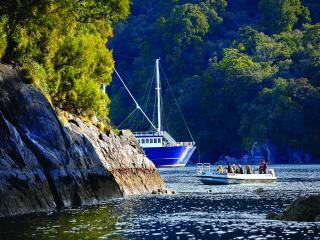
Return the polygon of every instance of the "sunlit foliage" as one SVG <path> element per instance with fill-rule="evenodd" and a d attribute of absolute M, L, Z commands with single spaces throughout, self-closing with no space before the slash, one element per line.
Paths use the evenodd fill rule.
<path fill-rule="evenodd" d="M 68 0 L 18 0 L 6 1 L 2 0 L 0 4 L 1 19 L 0 24 L 1 33 L 0 40 L 1 45 L 0 52 L 3 61 L 18 64 L 26 75 L 26 80 L 34 83 L 50 99 L 54 106 L 81 115 L 96 116 L 101 120 L 107 120 L 109 97 L 99 90 L 101 83 L 110 84 L 114 63 L 111 51 L 104 47 L 108 37 L 112 36 L 111 23 L 125 18 L 129 13 L 129 0 L 82 0 L 78 1 Z"/>

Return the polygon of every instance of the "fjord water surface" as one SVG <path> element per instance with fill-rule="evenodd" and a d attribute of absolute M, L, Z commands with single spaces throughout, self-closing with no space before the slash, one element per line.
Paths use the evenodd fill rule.
<path fill-rule="evenodd" d="M 290 222 L 266 220 L 266 213 L 271 212 L 282 212 L 290 202 L 300 195 L 320 193 L 320 165 L 273 165 L 279 178 L 278 182 L 274 184 L 232 185 L 224 186 L 213 186 L 203 185 L 195 176 L 195 167 L 163 169 L 159 170 L 168 187 L 178 192 L 174 195 L 152 195 L 110 200 L 105 204 L 93 207 L 84 207 L 77 209 L 68 210 L 48 215 L 27 216 L 0 220 L 0 239 L 320 239 L 320 222 L 313 223 L 301 222 Z M 257 188 L 264 188 L 263 192 L 257 193 Z"/>

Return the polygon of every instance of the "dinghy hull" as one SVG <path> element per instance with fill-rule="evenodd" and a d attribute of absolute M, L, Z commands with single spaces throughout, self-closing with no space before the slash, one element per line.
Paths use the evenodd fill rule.
<path fill-rule="evenodd" d="M 243 174 L 221 173 L 214 173 L 210 172 L 206 173 L 206 172 L 198 176 L 203 184 L 210 185 L 225 185 L 232 184 L 253 183 L 273 183 L 277 181 L 277 177 L 276 177 L 271 174 Z"/>

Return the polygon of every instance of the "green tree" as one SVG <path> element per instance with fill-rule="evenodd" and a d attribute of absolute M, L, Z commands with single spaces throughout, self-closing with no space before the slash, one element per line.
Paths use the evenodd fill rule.
<path fill-rule="evenodd" d="M 221 155 L 241 156 L 245 150 L 250 148 L 253 142 L 274 142 L 281 153 L 292 147 L 314 154 L 315 158 L 320 156 L 315 149 L 320 149 L 317 137 L 320 129 L 318 117 L 318 97 L 320 73 L 319 64 L 319 0 L 239 0 L 235 1 L 213 0 L 132 0 L 132 14 L 126 22 L 117 25 L 115 37 L 110 42 L 114 49 L 118 69 L 124 76 L 135 96 L 142 102 L 142 97 L 148 81 L 151 77 L 154 59 L 160 56 L 167 77 L 184 113 L 202 154 L 209 156 L 207 160 L 217 159 Z M 164 83 L 162 88 L 165 99 L 164 106 L 170 132 L 177 139 L 188 139 L 185 130 L 178 118 L 177 110 Z M 112 84 L 112 100 L 113 108 L 111 116 L 115 123 L 119 123 L 128 115 L 128 97 L 115 80 Z M 153 108 L 151 104 L 145 107 L 151 117 Z"/>
<path fill-rule="evenodd" d="M 264 31 L 269 34 L 278 33 L 284 31 L 291 31 L 294 27 L 299 21 L 302 23 L 311 21 L 310 16 L 309 10 L 301 4 L 300 0 L 261 0 L 259 4 L 259 8 L 262 16 L 261 19 L 261 26 Z"/>
<path fill-rule="evenodd" d="M 319 87 L 313 86 L 308 79 L 304 78 L 299 79 L 291 80 L 288 86 L 288 93 L 294 101 L 298 103 L 302 107 L 303 111 L 303 123 L 298 126 L 299 128 L 304 130 L 304 135 L 298 140 L 300 149 L 305 149 L 310 152 L 317 158 L 320 154 L 320 95 L 320 91 Z"/>
<path fill-rule="evenodd" d="M 244 106 L 241 121 L 240 133 L 243 137 L 243 142 L 246 148 L 250 149 L 251 145 L 256 141 L 262 143 L 268 140 L 280 146 L 286 146 L 297 147 L 301 144 L 304 131 L 303 130 L 303 114 L 302 107 L 289 96 L 288 91 L 288 81 L 284 79 L 276 79 L 274 88 L 264 88 L 254 100 Z"/>
<path fill-rule="evenodd" d="M 3 23 L 0 27 L 5 25 L 4 33 L 6 46 L 2 56 L 3 61 L 18 63 L 26 74 L 26 78 L 32 80 L 34 84 L 40 88 L 56 107 L 81 115 L 96 116 L 103 120 L 107 119 L 109 98 L 99 90 L 101 82 L 107 84 L 111 81 L 111 75 L 113 71 L 113 61 L 111 51 L 105 48 L 107 37 L 112 36 L 111 23 L 126 17 L 129 12 L 129 0 L 85 0 L 81 1 L 63 0 L 47 0 L 5 1 L 1 0 L 0 9 Z"/>
<path fill-rule="evenodd" d="M 174 71 L 180 73 L 182 76 L 187 70 L 189 61 L 187 61 L 186 53 L 189 53 L 194 56 L 193 60 L 203 59 L 201 58 L 203 51 L 199 48 L 197 52 L 194 48 L 202 47 L 203 37 L 208 33 L 209 27 L 207 16 L 203 12 L 200 6 L 196 4 L 187 3 L 185 4 L 175 6 L 168 17 L 161 17 L 158 21 L 158 31 L 161 32 L 161 38 L 166 56 L 165 60 L 168 66 L 169 72 Z"/>
<path fill-rule="evenodd" d="M 303 49 L 297 51 L 296 56 L 298 56 L 298 60 L 292 68 L 295 73 L 296 73 L 297 77 L 301 77 L 308 78 L 313 85 L 320 87 L 320 29 L 320 23 L 313 25 L 306 24 L 303 28 L 303 36 L 302 41 Z"/>

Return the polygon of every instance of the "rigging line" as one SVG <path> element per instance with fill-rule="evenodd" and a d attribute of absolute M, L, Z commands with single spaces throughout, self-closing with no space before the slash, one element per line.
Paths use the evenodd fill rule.
<path fill-rule="evenodd" d="M 145 103 L 143 107 L 145 108 L 143 109 L 146 109 L 147 112 L 150 96 L 150 95 L 152 87 L 153 83 L 152 85 L 154 78 L 154 74 L 155 76 L 154 71 L 152 77 L 149 81 L 148 81 L 145 92 L 142 99 L 142 102 Z M 140 127 L 144 127 L 143 126 L 145 119 L 142 119 L 140 123 Z M 146 97 L 146 102 L 145 100 Z"/>
<path fill-rule="evenodd" d="M 124 120 L 116 127 L 118 128 L 131 117 L 132 114 L 137 110 L 139 109 L 137 108 L 135 108 Z"/>
<path fill-rule="evenodd" d="M 173 95 L 173 97 L 177 105 L 179 111 L 186 127 L 191 138 L 193 142 L 195 142 L 191 132 L 183 115 L 179 104 L 176 98 L 175 97 L 175 96 L 172 89 L 166 76 L 162 67 L 161 63 L 159 63 L 161 69 L 167 83 L 172 95 Z"/>
<path fill-rule="evenodd" d="M 198 163 L 201 163 L 201 161 L 200 148 L 198 144 L 197 147 L 198 159 Z"/>
<path fill-rule="evenodd" d="M 147 100 L 150 93 L 152 87 L 152 83 L 154 78 L 154 72 L 151 79 L 149 79 L 149 82 L 148 80 L 147 84 L 144 94 L 142 98 L 142 102 L 146 102 L 144 101 L 145 99 L 146 96 L 147 98 Z"/>
<path fill-rule="evenodd" d="M 157 105 L 156 100 L 157 97 L 155 92 L 154 94 L 154 98 L 155 100 L 153 106 L 152 120 L 154 121 L 156 118 L 156 109 Z"/>
<path fill-rule="evenodd" d="M 134 114 L 130 120 L 130 123 L 131 129 L 135 129 L 137 131 L 140 129 L 136 128 L 137 122 L 138 120 L 139 122 L 139 119 L 136 113 L 135 116 Z"/>
<path fill-rule="evenodd" d="M 150 85 L 150 89 L 148 95 L 145 107 L 145 109 L 147 109 L 149 105 L 150 96 L 151 88 L 152 90 L 152 85 Z"/>
<path fill-rule="evenodd" d="M 150 84 L 151 82 L 149 89 L 147 96 L 146 95 L 147 99 L 146 102 L 144 107 L 145 107 L 146 110 L 147 108 L 149 103 L 150 95 L 153 84 L 152 85 L 154 78 L 154 72 L 153 74 Z"/>
<path fill-rule="evenodd" d="M 163 114 L 164 124 L 163 123 L 164 127 L 163 129 L 167 131 L 168 132 L 170 132 L 169 126 L 167 122 L 167 118 L 166 111 L 163 111 L 163 112 L 162 116 Z M 162 100 L 161 105 L 161 109 L 164 109 L 164 105 Z"/>
<path fill-rule="evenodd" d="M 124 86 L 130 96 L 133 100 L 136 105 L 136 108 L 139 109 L 144 116 L 149 122 L 155 130 L 157 129 L 151 121 L 147 116 L 143 110 L 142 110 L 140 106 L 135 99 L 128 88 L 127 87 L 123 80 L 115 68 L 114 66 L 113 68 L 116 74 Z"/>

